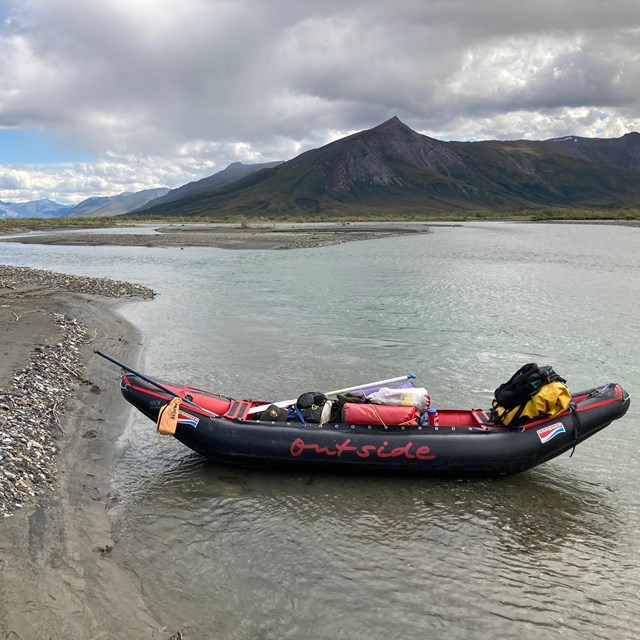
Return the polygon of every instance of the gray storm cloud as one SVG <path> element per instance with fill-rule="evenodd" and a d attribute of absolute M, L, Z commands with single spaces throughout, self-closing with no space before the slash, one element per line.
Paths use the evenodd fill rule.
<path fill-rule="evenodd" d="M 541 138 L 570 134 L 612 137 L 640 127 L 640 3 L 635 0 L 572 0 L 519 3 L 508 0 L 403 0 L 395 1 L 217 0 L 16 0 L 0 5 L 0 66 L 0 127 L 37 128 L 57 134 L 99 155 L 106 153 L 151 155 L 170 159 L 195 148 L 217 165 L 237 159 L 253 161 L 280 159 L 397 115 L 415 130 L 440 138 Z"/>

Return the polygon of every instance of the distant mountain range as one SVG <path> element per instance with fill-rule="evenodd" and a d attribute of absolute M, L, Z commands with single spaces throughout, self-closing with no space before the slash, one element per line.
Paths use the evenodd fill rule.
<path fill-rule="evenodd" d="M 115 196 L 89 198 L 76 205 L 63 205 L 47 199 L 18 203 L 0 202 L 0 219 L 36 218 L 78 217 L 117 216 L 141 207 L 150 201 L 165 195 L 169 192 L 169 188 L 158 188 L 133 193 L 125 192 Z"/>
<path fill-rule="evenodd" d="M 13 218 L 34 218 L 57 217 L 66 215 L 69 210 L 74 207 L 71 205 L 63 205 L 48 199 L 40 199 L 40 200 L 18 203 L 4 202 L 0 200 L 0 219 Z"/>
<path fill-rule="evenodd" d="M 182 199 L 226 185 L 262 169 L 274 167 L 282 163 L 278 161 L 268 163 L 254 164 L 232 163 L 222 171 L 175 189 L 159 188 L 133 192 L 126 192 L 113 196 L 87 198 L 76 205 L 62 205 L 51 200 L 39 200 L 21 203 L 0 202 L 0 218 L 36 218 L 117 216 L 136 210 L 143 210 L 148 203 L 163 204 Z"/>
<path fill-rule="evenodd" d="M 409 214 L 538 208 L 543 206 L 599 208 L 640 206 L 640 133 L 633 132 L 616 139 L 605 139 L 570 136 L 543 141 L 444 142 L 417 133 L 394 117 L 379 125 L 306 152 L 288 161 L 257 164 L 234 163 L 216 174 L 174 189 L 154 189 L 102 198 L 90 198 L 73 207 L 60 205 L 50 200 L 16 203 L 0 202 L 0 217 L 115 216 L 121 215 L 202 216 L 220 217 L 239 214 L 249 216 L 308 215 Z"/>
<path fill-rule="evenodd" d="M 544 141 L 523 141 L 444 142 L 416 133 L 395 117 L 374 128 L 348 136 L 271 168 L 266 168 L 221 187 L 213 185 L 169 202 L 151 201 L 140 214 L 194 216 L 335 214 L 356 215 L 360 213 L 418 213 L 467 211 L 480 209 L 503 210 L 549 206 L 572 207 L 622 207 L 640 205 L 640 133 L 629 133 L 617 139 L 592 139 L 573 136 Z"/>

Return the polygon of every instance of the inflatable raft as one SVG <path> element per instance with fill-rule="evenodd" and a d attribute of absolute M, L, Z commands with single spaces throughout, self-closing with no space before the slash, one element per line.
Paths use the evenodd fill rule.
<path fill-rule="evenodd" d="M 438 411 L 438 425 L 431 425 L 420 419 L 397 420 L 395 424 L 389 422 L 389 416 L 376 419 L 380 407 L 370 413 L 354 412 L 355 419 L 337 422 L 313 423 L 291 418 L 270 421 L 264 413 L 251 413 L 252 409 L 266 407 L 268 403 L 235 399 L 191 387 L 155 381 L 129 369 L 121 377 L 121 390 L 124 398 L 152 421 L 157 422 L 161 411 L 173 401 L 176 411 L 173 436 L 189 448 L 213 460 L 232 464 L 284 466 L 310 469 L 359 470 L 370 472 L 392 472 L 443 475 L 483 475 L 504 476 L 519 473 L 546 462 L 572 449 L 625 414 L 631 401 L 629 395 L 619 384 L 609 383 L 572 395 L 569 410 L 550 418 L 533 420 L 517 427 L 506 427 L 492 422 L 490 411 L 481 409 L 466 410 L 446 409 Z"/>

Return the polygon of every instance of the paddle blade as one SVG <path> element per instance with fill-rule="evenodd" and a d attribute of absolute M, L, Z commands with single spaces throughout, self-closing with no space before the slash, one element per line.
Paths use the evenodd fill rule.
<path fill-rule="evenodd" d="M 158 432 L 163 435 L 175 435 L 178 420 L 181 398 L 175 396 L 172 400 L 161 408 L 158 416 L 157 427 Z"/>

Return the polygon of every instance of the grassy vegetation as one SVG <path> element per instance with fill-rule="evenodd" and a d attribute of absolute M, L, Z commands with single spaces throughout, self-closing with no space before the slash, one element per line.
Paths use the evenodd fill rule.
<path fill-rule="evenodd" d="M 615 221 L 636 220 L 640 220 L 640 208 L 603 209 L 553 208 L 545 208 L 531 212 L 530 219 L 535 221 L 556 220 L 587 220 L 611 220 Z"/>
<path fill-rule="evenodd" d="M 455 212 L 414 213 L 409 210 L 385 213 L 364 210 L 360 213 L 349 212 L 330 214 L 251 216 L 243 215 L 218 217 L 210 216 L 189 216 L 185 217 L 155 216 L 100 217 L 40 219 L 40 218 L 0 220 L 0 233 L 66 228 L 94 228 L 130 225 L 140 223 L 176 224 L 211 223 L 227 223 L 236 224 L 241 228 L 249 228 L 251 224 L 284 222 L 291 223 L 305 223 L 334 222 L 338 223 L 359 222 L 375 222 L 448 221 L 452 222 L 478 220 L 518 220 L 539 222 L 546 221 L 623 221 L 640 220 L 640 208 L 591 209 L 550 207 L 546 208 L 504 211 L 486 210 Z"/>

